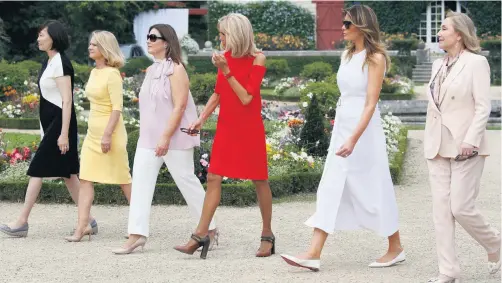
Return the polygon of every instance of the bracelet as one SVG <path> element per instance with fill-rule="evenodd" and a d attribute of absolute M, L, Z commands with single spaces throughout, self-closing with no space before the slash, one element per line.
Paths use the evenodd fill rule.
<path fill-rule="evenodd" d="M 232 72 L 227 73 L 229 74 L 224 75 L 227 80 L 231 77 L 233 76 Z"/>

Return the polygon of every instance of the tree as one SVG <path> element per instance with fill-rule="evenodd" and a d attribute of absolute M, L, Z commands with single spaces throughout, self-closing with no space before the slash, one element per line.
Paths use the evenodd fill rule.
<path fill-rule="evenodd" d="M 0 59 L 2 59 L 6 57 L 8 50 L 8 44 L 10 43 L 10 39 L 7 35 L 4 28 L 4 24 L 2 19 L 0 17 Z"/>
<path fill-rule="evenodd" d="M 329 144 L 328 138 L 325 131 L 324 120 L 323 115 L 320 108 L 318 104 L 317 96 L 314 94 L 307 109 L 305 118 L 306 122 L 301 131 L 300 136 L 300 146 L 306 150 L 310 155 L 317 156 L 326 156 Z"/>

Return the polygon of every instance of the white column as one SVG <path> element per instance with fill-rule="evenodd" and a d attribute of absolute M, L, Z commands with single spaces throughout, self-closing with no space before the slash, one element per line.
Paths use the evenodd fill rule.
<path fill-rule="evenodd" d="M 460 1 L 456 1 L 456 12 L 461 13 L 461 6 Z"/>
<path fill-rule="evenodd" d="M 427 7 L 426 20 L 426 39 L 427 37 L 426 43 L 430 44 L 431 43 L 432 43 L 431 20 L 431 5 L 430 3 Z"/>
<path fill-rule="evenodd" d="M 445 18 L 445 11 L 444 0 L 441 0 L 441 21 L 442 23 Z"/>

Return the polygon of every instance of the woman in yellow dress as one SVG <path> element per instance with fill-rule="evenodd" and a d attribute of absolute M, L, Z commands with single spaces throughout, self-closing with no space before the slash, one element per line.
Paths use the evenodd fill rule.
<path fill-rule="evenodd" d="M 123 97 L 122 79 L 118 69 L 124 65 L 124 57 L 119 48 L 118 42 L 113 34 L 107 31 L 96 31 L 92 34 L 89 46 L 89 57 L 95 61 L 95 67 L 91 73 L 85 89 L 85 93 L 90 102 L 90 111 L 87 134 L 83 144 L 81 153 L 80 176 L 81 187 L 79 192 L 78 213 L 78 225 L 73 236 L 64 238 L 71 242 L 79 242 L 85 234 L 91 236 L 92 231 L 88 221 L 94 196 L 94 187 L 93 183 L 116 184 L 120 185 L 128 201 L 130 200 L 132 181 L 126 148 L 127 142 L 127 133 L 122 119 Z"/>

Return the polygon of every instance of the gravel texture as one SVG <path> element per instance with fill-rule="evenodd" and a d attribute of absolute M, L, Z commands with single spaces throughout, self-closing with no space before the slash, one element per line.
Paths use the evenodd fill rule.
<path fill-rule="evenodd" d="M 396 190 L 400 211 L 402 241 L 407 254 L 406 262 L 395 267 L 383 269 L 370 269 L 366 265 L 386 251 L 386 240 L 366 231 L 340 232 L 329 238 L 323 253 L 321 271 L 316 273 L 291 267 L 285 264 L 278 255 L 268 258 L 255 258 L 254 253 L 259 244 L 260 216 L 258 207 L 242 208 L 220 207 L 217 212 L 217 219 L 221 232 L 220 245 L 214 252 L 209 252 L 207 260 L 200 260 L 197 255 L 191 256 L 178 253 L 171 248 L 175 245 L 185 243 L 195 225 L 195 220 L 189 217 L 187 207 L 173 206 L 155 206 L 152 211 L 151 226 L 151 236 L 144 251 L 124 256 L 112 255 L 111 249 L 122 245 L 127 225 L 128 208 L 124 206 L 95 206 L 92 211 L 98 220 L 100 231 L 90 242 L 86 239 L 79 243 L 67 243 L 62 239 L 71 231 L 76 220 L 76 207 L 66 205 L 36 205 L 30 220 L 31 229 L 27 238 L 17 240 L 0 235 L 0 282 L 269 282 L 418 282 L 425 282 L 437 273 L 437 266 L 426 163 L 422 156 L 422 145 L 423 131 L 410 131 L 403 183 Z M 302 223 L 312 214 L 315 208 L 314 196 L 306 196 L 299 201 L 274 203 L 273 218 L 278 253 L 300 253 L 308 246 L 312 231 Z M 501 182 L 500 155 L 500 131 L 489 131 L 489 141 L 494 153 L 487 161 L 477 206 L 496 228 L 500 230 L 500 186 Z M 486 258 L 484 250 L 457 225 L 457 245 L 465 282 L 501 282 L 500 272 L 495 275 L 489 275 L 485 266 Z M 0 202 L 0 223 L 11 221 L 21 209 L 21 204 Z"/>

